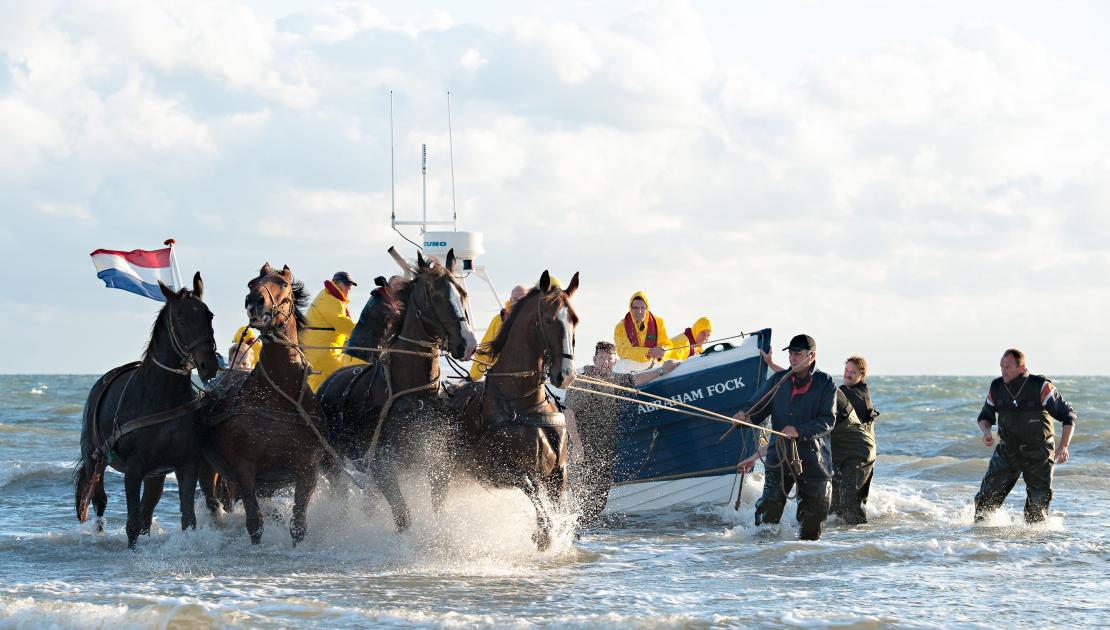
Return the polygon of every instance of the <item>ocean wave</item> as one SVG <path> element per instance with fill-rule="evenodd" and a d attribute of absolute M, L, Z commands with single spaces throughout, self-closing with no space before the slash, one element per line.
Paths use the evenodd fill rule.
<path fill-rule="evenodd" d="M 0 488 L 9 492 L 27 482 L 32 481 L 37 484 L 48 483 L 63 483 L 68 484 L 72 482 L 72 463 L 60 462 L 33 462 L 11 461 L 4 464 L 0 471 Z"/>

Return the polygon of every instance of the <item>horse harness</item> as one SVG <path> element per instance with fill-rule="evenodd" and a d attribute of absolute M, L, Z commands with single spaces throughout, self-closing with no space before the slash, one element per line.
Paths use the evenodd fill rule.
<path fill-rule="evenodd" d="M 166 410 L 128 420 L 120 425 L 119 414 L 127 392 L 141 363 L 132 362 L 113 369 L 98 381 L 90 395 L 91 404 L 86 407 L 84 421 L 91 427 L 93 440 L 96 445 L 91 457 L 94 461 L 106 457 L 111 458 L 114 448 L 124 436 L 137 430 L 176 420 L 199 411 L 208 404 L 208 398 L 202 394 L 189 402 Z M 126 374 L 127 379 L 112 418 L 113 431 L 104 439 L 101 434 L 98 420 L 101 405 L 112 384 Z"/>
<path fill-rule="evenodd" d="M 504 426 L 521 426 L 543 428 L 560 428 L 566 426 L 565 415 L 560 411 L 540 411 L 541 407 L 553 402 L 558 410 L 558 402 L 545 387 L 548 368 L 554 354 L 548 345 L 542 310 L 538 305 L 535 328 L 539 335 L 543 346 L 541 369 L 516 372 L 486 372 L 487 383 L 497 390 L 495 415 L 488 424 L 488 428 L 498 428 Z M 500 377 L 518 377 L 522 378 L 539 377 L 536 386 L 518 398 L 505 396 L 490 377 Z M 544 397 L 529 408 L 519 410 L 512 408 L 512 402 L 528 399 L 539 392 L 544 387 Z M 559 354 L 559 358 L 574 360 L 573 353 L 564 348 Z M 482 409 L 487 388 L 483 388 L 479 404 Z"/>

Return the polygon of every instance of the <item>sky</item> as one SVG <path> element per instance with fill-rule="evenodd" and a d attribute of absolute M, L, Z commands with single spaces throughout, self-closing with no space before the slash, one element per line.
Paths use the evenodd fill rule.
<path fill-rule="evenodd" d="M 427 203 L 430 219 L 451 217 L 451 144 L 460 228 L 483 232 L 487 252 L 481 259 L 504 295 L 516 283 L 533 284 L 545 268 L 566 281 L 578 270 L 579 356 L 586 359 L 596 340 L 610 339 L 633 291 L 644 289 L 672 335 L 708 315 L 718 337 L 772 327 L 776 349 L 800 331 L 817 338 L 819 366 L 836 374 L 850 353 L 867 356 L 873 374 L 993 374 L 1006 347 L 1023 348 L 1035 373 L 1106 374 L 1110 203 L 1110 36 L 1110 6 L 1100 2 L 653 2 L 334 2 L 17 2 L 0 0 L 0 243 L 5 253 L 0 321 L 8 336 L 0 373 L 98 373 L 141 356 L 159 303 L 102 286 L 87 255 L 94 249 L 155 249 L 175 237 L 183 277 L 202 272 L 221 350 L 241 323 L 246 283 L 264 262 L 289 265 L 314 294 L 337 269 L 361 282 L 351 297 L 357 315 L 376 277 L 396 270 L 385 251 L 392 244 L 415 253 L 390 227 L 390 96 L 393 92 L 397 212 L 416 219 L 421 209 L 420 145 L 428 145 Z M 495 307 L 473 284 L 475 319 L 487 322 Z M 450 91 L 453 135 L 448 137 L 446 92 Z"/>

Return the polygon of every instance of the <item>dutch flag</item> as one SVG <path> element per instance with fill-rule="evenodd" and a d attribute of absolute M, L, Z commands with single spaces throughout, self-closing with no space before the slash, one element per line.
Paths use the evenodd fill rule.
<path fill-rule="evenodd" d="M 158 286 L 159 280 L 175 290 L 180 284 L 176 279 L 176 266 L 172 246 L 163 249 L 122 251 L 103 249 L 97 249 L 90 254 L 99 278 L 105 282 L 106 287 L 121 289 L 159 301 L 165 300 Z"/>

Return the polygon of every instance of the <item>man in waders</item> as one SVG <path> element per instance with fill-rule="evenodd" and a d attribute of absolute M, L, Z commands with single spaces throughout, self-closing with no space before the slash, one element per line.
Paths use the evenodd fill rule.
<path fill-rule="evenodd" d="M 773 429 L 790 437 L 770 435 L 770 445 L 759 446 L 759 454 L 765 457 L 765 477 L 763 495 L 756 504 L 755 523 L 779 523 L 790 490 L 797 483 L 797 519 L 800 525 L 800 538 L 804 540 L 818 540 L 830 508 L 831 494 L 831 454 L 829 434 L 835 423 L 836 386 L 830 376 L 815 367 L 816 345 L 812 337 L 802 334 L 794 337 L 788 345 L 790 369 L 772 374 L 756 394 L 735 416 L 737 420 L 762 424 L 769 415 Z M 754 464 L 754 458 L 742 463 L 741 473 L 750 471 Z M 771 390 L 775 390 L 770 399 L 755 407 Z"/>
<path fill-rule="evenodd" d="M 613 478 L 616 442 L 621 416 L 631 410 L 632 403 L 577 390 L 570 390 L 564 400 L 567 426 L 572 445 L 572 489 L 580 509 L 578 525 L 585 527 L 592 523 L 604 510 Z M 580 370 L 583 375 L 629 388 L 640 387 L 655 379 L 668 373 L 678 366 L 679 362 L 668 360 L 658 367 L 633 374 L 614 373 L 613 369 L 617 361 L 616 347 L 612 343 L 601 341 L 596 344 L 593 363 Z M 577 382 L 576 387 L 625 396 L 629 393 Z"/>
<path fill-rule="evenodd" d="M 991 383 L 985 403 L 978 419 L 984 445 L 991 446 L 994 442 L 991 430 L 997 419 L 999 443 L 996 447 L 978 493 L 975 497 L 975 521 L 980 522 L 991 512 L 1000 507 L 1020 476 L 1024 477 L 1027 496 L 1024 511 L 1025 522 L 1039 522 L 1045 519 L 1052 496 L 1051 487 L 1054 463 L 1064 464 L 1069 458 L 1068 450 L 1077 416 L 1071 405 L 1065 401 L 1050 381 L 1042 376 L 1029 374 L 1025 362 L 1025 354 L 1012 348 L 1005 351 L 1000 362 L 1001 376 Z M 1063 424 L 1059 445 L 1054 447 L 1053 417 Z"/>

